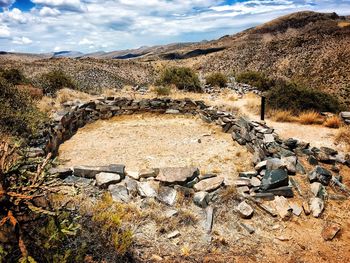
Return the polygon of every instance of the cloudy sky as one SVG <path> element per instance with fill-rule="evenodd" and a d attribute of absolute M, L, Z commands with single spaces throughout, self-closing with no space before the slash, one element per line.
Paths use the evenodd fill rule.
<path fill-rule="evenodd" d="M 22 52 L 33 52 L 37 53 L 67 50 L 75 50 L 87 53 L 101 50 L 108 51 L 176 42 L 184 42 L 214 39 L 225 35 L 234 33 L 291 12 L 303 10 L 313 10 L 323 12 L 336 12 L 342 15 L 350 15 L 350 0 L 208 0 L 90 0 L 0 0 L 0 50 Z"/>

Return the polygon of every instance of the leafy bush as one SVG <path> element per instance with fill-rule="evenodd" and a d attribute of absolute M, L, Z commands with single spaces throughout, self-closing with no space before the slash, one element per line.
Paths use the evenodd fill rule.
<path fill-rule="evenodd" d="M 158 96 L 167 96 L 171 94 L 171 90 L 170 86 L 157 86 L 154 90 Z"/>
<path fill-rule="evenodd" d="M 222 73 L 218 72 L 214 72 L 206 76 L 206 84 L 216 87 L 220 87 L 222 88 L 226 86 L 228 81 L 227 77 Z"/>
<path fill-rule="evenodd" d="M 41 83 L 44 93 L 45 94 L 52 95 L 52 96 L 59 90 L 63 88 L 68 88 L 75 89 L 77 88 L 75 83 L 74 83 L 72 79 L 63 72 L 59 70 L 55 70 L 45 74 L 41 77 Z"/>
<path fill-rule="evenodd" d="M 281 82 L 273 88 L 268 91 L 267 98 L 267 103 L 269 108 L 272 109 L 290 110 L 295 114 L 305 111 L 313 111 L 320 112 L 324 111 L 329 112 L 339 112 L 341 108 L 339 101 L 331 95 L 323 92 L 305 88 L 298 85 L 294 83 L 285 83 Z"/>
<path fill-rule="evenodd" d="M 273 85 L 274 87 L 274 81 L 268 78 L 263 74 L 259 72 L 252 71 L 249 71 L 238 74 L 236 77 L 236 81 L 240 83 L 244 83 L 257 88 L 261 91 L 265 91 L 269 90 Z"/>
<path fill-rule="evenodd" d="M 171 68 L 166 68 L 162 73 L 158 81 L 157 82 L 158 85 L 165 85 L 163 86 L 171 85 L 175 85 L 178 89 L 183 90 L 198 92 L 202 91 L 201 90 L 201 87 L 200 82 L 198 76 L 192 69 L 185 67 L 169 67 Z"/>
<path fill-rule="evenodd" d="M 28 82 L 21 71 L 13 68 L 14 69 L 10 69 L 0 70 L 0 77 L 2 77 L 4 79 L 9 83 L 15 85 L 26 83 Z"/>
<path fill-rule="evenodd" d="M 2 78 L 0 78 L 0 130 L 3 132 L 7 132 L 16 135 L 24 136 L 30 134 L 32 134 L 36 132 L 39 126 L 43 124 L 45 120 L 45 115 L 38 110 L 33 103 L 32 99 L 30 97 L 27 93 L 19 91 L 12 85 Z"/>

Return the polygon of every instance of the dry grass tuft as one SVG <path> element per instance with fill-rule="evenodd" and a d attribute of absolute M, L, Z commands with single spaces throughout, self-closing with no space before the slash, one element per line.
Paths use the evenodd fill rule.
<path fill-rule="evenodd" d="M 70 89 L 66 88 L 59 90 L 56 94 L 57 99 L 56 100 L 57 102 L 61 104 L 67 102 L 67 101 L 78 100 L 87 100 L 91 98 L 91 95 L 90 95 L 86 93 Z"/>
<path fill-rule="evenodd" d="M 296 120 L 296 118 L 291 111 L 285 110 L 271 110 L 269 113 L 270 116 L 273 121 L 282 122 L 292 122 Z"/>
<path fill-rule="evenodd" d="M 237 196 L 237 191 L 236 187 L 232 186 L 228 186 L 223 190 L 221 191 L 220 196 L 220 200 L 222 203 L 226 203 L 233 200 L 236 200 Z"/>
<path fill-rule="evenodd" d="M 344 127 L 340 128 L 335 137 L 335 143 L 338 144 L 342 144 L 346 147 L 347 151 L 350 151 L 350 127 L 348 126 L 346 127 Z"/>
<path fill-rule="evenodd" d="M 314 111 L 307 111 L 309 112 L 304 112 L 299 115 L 298 118 L 298 122 L 305 125 L 317 124 L 321 124 L 323 123 L 323 119 L 320 114 Z"/>
<path fill-rule="evenodd" d="M 246 107 L 248 111 L 252 113 L 257 114 L 260 112 L 261 104 L 261 98 L 256 95 L 252 93 L 249 93 L 245 96 L 246 100 L 245 107 Z"/>
<path fill-rule="evenodd" d="M 330 117 L 325 120 L 323 124 L 325 127 L 332 128 L 339 128 L 341 127 L 343 123 L 340 117 L 336 116 L 332 116 L 334 117 Z"/>

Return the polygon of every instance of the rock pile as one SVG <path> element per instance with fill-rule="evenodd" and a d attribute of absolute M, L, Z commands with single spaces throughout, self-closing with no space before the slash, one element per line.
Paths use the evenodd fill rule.
<path fill-rule="evenodd" d="M 25 169 L 32 169 L 34 173 L 36 168 L 30 161 L 36 158 L 41 158 L 50 152 L 54 157 L 60 144 L 69 139 L 80 127 L 99 119 L 106 119 L 118 115 L 145 112 L 198 115 L 203 121 L 221 126 L 223 131 L 232 135 L 232 139 L 244 146 L 253 154 L 254 171 L 242 172 L 236 180 L 227 181 L 215 175 L 209 174 L 201 174 L 197 168 L 189 167 L 162 167 L 134 172 L 126 171 L 124 165 L 113 165 L 98 167 L 79 166 L 72 169 L 55 169 L 51 172 L 69 180 L 75 181 L 77 177 L 88 180 L 102 189 L 108 189 L 114 200 L 128 202 L 137 195 L 143 198 L 152 197 L 170 206 L 174 204 L 179 193 L 183 192 L 187 196 L 192 196 L 194 203 L 198 206 L 204 208 L 216 200 L 218 193 L 223 186 L 237 186 L 237 193 L 246 201 L 235 208 L 244 219 L 252 217 L 251 205 L 255 204 L 272 216 L 280 215 L 284 219 L 288 219 L 293 215 L 300 215 L 301 210 L 318 218 L 323 212 L 327 198 L 327 189 L 328 185 L 336 186 L 344 192 L 350 193 L 339 177 L 339 165 L 350 165 L 350 156 L 326 147 L 316 148 L 310 148 L 309 144 L 293 139 L 281 140 L 275 132 L 263 122 L 250 121 L 244 118 L 206 106 L 202 101 L 193 101 L 189 99 L 179 100 L 163 98 L 136 100 L 124 98 L 109 97 L 75 105 L 68 105 L 65 111 L 57 112 L 52 123 L 41 132 L 38 137 L 31 138 L 30 147 L 26 152 L 28 160 Z M 300 190 L 297 183 L 292 177 L 296 174 L 307 174 L 306 169 L 300 161 L 301 157 L 306 158 L 314 168 L 308 175 L 312 197 L 304 202 L 302 207 L 296 203 L 292 203 L 285 199 L 294 196 L 293 188 L 300 194 Z M 274 201 L 273 207 L 260 203 L 261 199 Z M 324 168 L 323 164 L 332 166 L 331 171 Z"/>

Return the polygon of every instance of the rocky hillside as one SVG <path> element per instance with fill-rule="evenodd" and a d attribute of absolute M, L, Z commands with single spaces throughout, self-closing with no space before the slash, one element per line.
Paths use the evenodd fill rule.
<path fill-rule="evenodd" d="M 344 100 L 349 100 L 350 94 L 350 17 L 341 17 L 335 14 L 326 14 L 310 12 L 300 12 L 279 18 L 263 25 L 245 31 L 236 35 L 224 37 L 201 46 L 202 49 L 213 47 L 226 47 L 223 51 L 216 52 L 200 58 L 195 58 L 195 64 L 197 68 L 205 72 L 213 71 L 238 72 L 249 70 L 261 71 L 276 77 L 281 77 L 296 81 L 311 87 L 335 93 Z"/>
<path fill-rule="evenodd" d="M 105 88 L 120 88 L 126 85 L 138 85 L 151 82 L 153 81 L 154 72 L 153 68 L 149 63 L 127 60 L 98 59 L 90 58 L 75 59 L 71 58 L 43 58 L 39 56 L 32 56 L 17 54 L 0 55 L 0 67 L 7 68 L 16 68 L 22 70 L 25 76 L 32 80 L 35 85 L 37 81 L 39 81 L 42 74 L 55 70 L 61 70 L 67 75 L 71 77 L 80 89 L 91 92 L 98 91 Z"/>

